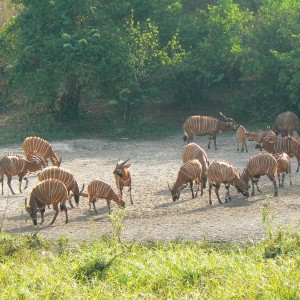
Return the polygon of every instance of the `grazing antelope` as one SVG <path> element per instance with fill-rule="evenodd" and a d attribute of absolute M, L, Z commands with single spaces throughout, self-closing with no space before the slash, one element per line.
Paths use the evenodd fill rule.
<path fill-rule="evenodd" d="M 60 167 L 59 166 L 61 165 L 62 157 L 58 158 L 58 157 L 53 151 L 52 147 L 49 142 L 41 138 L 33 136 L 34 137 L 28 137 L 23 141 L 22 148 L 26 155 L 27 159 L 29 159 L 30 155 L 33 153 L 38 153 L 43 156 L 47 163 L 49 158 L 50 159 L 52 163 L 52 165 Z"/>
<path fill-rule="evenodd" d="M 73 174 L 69 171 L 63 168 L 57 167 L 50 167 L 41 171 L 38 176 L 38 180 L 41 181 L 52 178 L 52 179 L 56 179 L 62 182 L 66 185 L 68 191 L 69 199 L 70 206 L 73 208 L 73 203 L 72 205 L 71 199 L 74 195 L 74 197 L 76 205 L 77 207 L 79 203 L 79 198 L 84 188 L 84 183 L 80 192 L 79 190 L 78 184 Z M 71 190 L 73 194 L 70 197 L 70 192 Z"/>
<path fill-rule="evenodd" d="M 290 184 L 291 185 L 292 185 L 291 176 L 291 160 L 289 156 L 285 153 L 275 153 L 273 154 L 272 154 L 277 161 L 278 168 L 277 169 L 278 183 L 279 181 L 279 187 L 284 187 L 284 184 L 285 174 L 289 174 Z M 281 178 L 280 175 L 280 174 L 282 174 Z"/>
<path fill-rule="evenodd" d="M 123 208 L 125 207 L 125 203 L 122 199 L 122 195 L 117 195 L 113 190 L 110 185 L 102 181 L 98 180 L 94 180 L 89 183 L 89 184 L 87 188 L 88 194 L 87 194 L 89 201 L 89 208 L 91 212 L 91 202 L 93 205 L 93 207 L 96 214 L 97 212 L 95 205 L 97 198 L 104 199 L 106 199 L 108 208 L 109 210 L 109 214 L 111 213 L 111 209 L 110 205 L 111 201 L 112 200 L 117 203 L 119 207 Z M 82 195 L 86 195 L 84 194 L 82 193 Z"/>
<path fill-rule="evenodd" d="M 131 175 L 129 170 L 128 170 L 131 165 L 132 164 L 125 164 L 127 163 L 129 159 L 125 160 L 127 161 L 118 161 L 115 168 L 113 172 L 115 179 L 117 187 L 121 195 L 123 196 L 123 189 L 125 186 L 128 187 L 128 191 L 130 194 L 130 200 L 131 204 L 133 204 L 131 190 L 132 186 L 131 185 Z"/>
<path fill-rule="evenodd" d="M 183 139 L 188 143 L 194 141 L 195 135 L 199 136 L 203 136 L 208 135 L 209 139 L 208 149 L 210 149 L 211 138 L 213 139 L 216 151 L 217 150 L 216 141 L 216 136 L 218 132 L 234 130 L 238 127 L 237 123 L 233 119 L 225 117 L 221 112 L 219 113 L 225 118 L 226 122 L 222 122 L 215 118 L 210 116 L 192 116 L 188 118 L 185 122 L 183 126 L 184 132 L 185 134 Z"/>
<path fill-rule="evenodd" d="M 248 184 L 242 179 L 236 167 L 230 163 L 222 160 L 214 160 L 209 166 L 207 171 L 209 190 L 209 204 L 212 205 L 211 194 L 211 190 L 214 185 L 215 187 L 215 193 L 217 197 L 219 203 L 222 204 L 219 193 L 219 190 L 222 183 L 225 184 L 226 191 L 225 202 L 232 200 L 229 191 L 230 184 L 236 187 L 237 191 L 241 193 L 248 198 L 249 194 L 248 190 L 249 188 Z"/>
<path fill-rule="evenodd" d="M 27 206 L 27 198 L 25 198 L 25 206 L 26 210 L 29 214 L 32 220 L 34 225 L 37 225 L 37 212 L 39 211 L 41 214 L 41 224 L 44 223 L 44 214 L 46 205 L 52 205 L 53 209 L 55 210 L 55 214 L 50 224 L 52 225 L 55 221 L 58 214 L 59 213 L 58 204 L 60 204 L 60 210 L 65 211 L 66 221 L 65 223 L 68 223 L 68 219 L 67 208 L 65 204 L 68 197 L 68 192 L 66 187 L 61 181 L 54 179 L 48 179 L 43 181 L 34 187 L 30 195 L 29 204 Z"/>
<path fill-rule="evenodd" d="M 273 128 L 273 130 L 276 134 L 277 136 L 280 132 L 282 136 L 283 137 L 287 135 L 292 136 L 295 129 L 297 132 L 299 136 L 300 134 L 300 122 L 298 116 L 294 113 L 290 111 L 288 111 L 280 114 L 276 117 L 275 124 Z"/>
<path fill-rule="evenodd" d="M 236 137 L 238 145 L 237 150 L 238 152 L 239 150 L 239 146 L 241 142 L 241 154 L 246 148 L 246 152 L 248 152 L 247 145 L 247 137 L 246 132 L 247 132 L 246 128 L 242 125 L 240 125 L 237 130 L 236 133 Z"/>
<path fill-rule="evenodd" d="M 203 188 L 206 188 L 207 176 L 207 169 L 209 165 L 208 157 L 207 156 L 206 152 L 199 146 L 197 144 L 192 142 L 192 143 L 187 144 L 184 148 L 182 154 L 183 163 L 185 163 L 189 161 L 190 160 L 196 159 L 201 163 L 202 167 L 202 174 L 201 191 L 201 195 L 203 195 Z"/>
<path fill-rule="evenodd" d="M 284 137 L 284 138 L 277 140 L 274 142 L 272 142 L 266 139 L 263 139 L 262 143 L 256 145 L 256 148 L 262 148 L 268 152 L 271 153 L 281 153 L 285 152 L 288 156 L 292 157 L 295 156 L 298 162 L 298 166 L 296 172 L 300 171 L 299 170 L 300 164 L 300 142 L 296 139 L 292 137 Z"/>
<path fill-rule="evenodd" d="M 242 174 L 242 177 L 247 184 L 251 179 L 252 185 L 252 191 L 251 195 L 254 196 L 254 184 L 255 184 L 259 193 L 262 193 L 258 186 L 258 183 L 260 176 L 266 175 L 270 180 L 273 183 L 275 192 L 274 191 L 274 196 L 278 196 L 277 184 L 276 183 L 275 175 L 277 172 L 277 162 L 275 158 L 269 153 L 260 153 L 250 157 Z"/>
<path fill-rule="evenodd" d="M 15 194 L 13 190 L 11 185 L 11 181 L 13 176 L 19 176 L 19 190 L 22 194 L 22 182 L 23 178 L 26 182 L 24 189 L 28 188 L 28 180 L 25 176 L 27 173 L 42 170 L 42 168 L 46 166 L 46 163 L 42 156 L 38 154 L 32 154 L 29 162 L 25 157 L 19 155 L 8 155 L 3 157 L 0 161 L 0 178 L 2 189 L 2 196 L 3 194 L 3 186 L 4 174 L 7 178 L 7 183 L 13 195 Z"/>
<path fill-rule="evenodd" d="M 202 167 L 200 162 L 196 159 L 187 162 L 183 164 L 178 173 L 177 179 L 172 188 L 171 189 L 168 183 L 168 186 L 170 191 L 174 202 L 178 200 L 179 200 L 181 190 L 183 190 L 187 185 L 189 182 L 192 194 L 192 199 L 196 198 L 198 193 L 199 187 L 202 181 Z M 196 193 L 194 196 L 193 185 L 193 184 L 194 180 L 197 185 L 197 188 Z"/>

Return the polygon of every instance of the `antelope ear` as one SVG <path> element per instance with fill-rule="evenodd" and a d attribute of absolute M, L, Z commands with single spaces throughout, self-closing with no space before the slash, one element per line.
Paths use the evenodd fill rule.
<path fill-rule="evenodd" d="M 131 164 L 127 164 L 123 167 L 128 168 L 132 165 Z"/>

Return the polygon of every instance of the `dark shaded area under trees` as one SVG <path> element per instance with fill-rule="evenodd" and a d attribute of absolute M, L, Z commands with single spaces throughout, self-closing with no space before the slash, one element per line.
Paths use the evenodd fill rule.
<path fill-rule="evenodd" d="M 11 0 L 12 7 L 20 12 L 8 22 L 4 22 L 0 30 L 0 105 L 4 111 L 26 106 L 27 114 L 41 117 L 46 122 L 83 120 L 94 113 L 110 114 L 108 126 L 121 119 L 124 126 L 135 126 L 139 121 L 141 111 L 149 106 L 176 107 L 182 111 L 195 108 L 195 114 L 201 114 L 200 107 L 215 109 L 216 105 L 237 119 L 272 120 L 279 112 L 290 110 L 300 114 L 300 2 L 291 0 L 224 0 L 206 1 L 184 0 L 180 1 L 166 0 L 143 1 L 139 0 L 128 1 L 124 0 L 102 1 L 92 0 Z"/>

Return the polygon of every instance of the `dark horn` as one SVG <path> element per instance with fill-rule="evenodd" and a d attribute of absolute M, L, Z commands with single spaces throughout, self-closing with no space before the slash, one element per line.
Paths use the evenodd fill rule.
<path fill-rule="evenodd" d="M 236 122 L 231 118 L 226 117 L 222 112 L 219 112 L 221 116 L 223 116 L 226 121 Z"/>
<path fill-rule="evenodd" d="M 169 184 L 168 182 L 168 187 L 171 192 L 171 189 L 169 185 Z"/>
<path fill-rule="evenodd" d="M 81 190 L 79 194 L 81 194 L 84 189 L 85 185 L 84 182 Z"/>
<path fill-rule="evenodd" d="M 129 158 L 121 164 L 120 165 L 120 166 L 124 166 L 126 163 L 127 162 L 128 162 L 130 158 Z"/>

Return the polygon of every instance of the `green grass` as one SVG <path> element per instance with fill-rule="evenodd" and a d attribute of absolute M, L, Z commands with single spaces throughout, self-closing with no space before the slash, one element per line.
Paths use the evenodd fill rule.
<path fill-rule="evenodd" d="M 267 206 L 262 213 L 269 238 L 257 244 L 215 243 L 204 241 L 194 242 L 124 243 L 121 238 L 123 227 L 122 223 L 123 215 L 117 214 L 111 217 L 113 232 L 111 236 L 106 236 L 101 239 L 88 242 L 83 241 L 75 244 L 62 237 L 56 241 L 45 240 L 35 233 L 31 235 L 23 236 L 0 234 L 0 299 L 176 299 L 300 299 L 300 232 L 290 227 L 272 229 Z"/>

